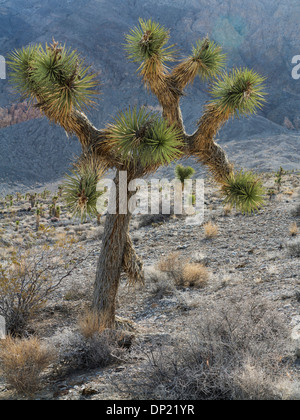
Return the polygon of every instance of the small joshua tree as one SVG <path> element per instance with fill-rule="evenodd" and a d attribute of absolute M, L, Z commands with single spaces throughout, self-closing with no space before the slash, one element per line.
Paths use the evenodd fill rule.
<path fill-rule="evenodd" d="M 40 208 L 37 208 L 36 213 L 36 231 L 39 231 L 40 223 L 41 212 Z"/>
<path fill-rule="evenodd" d="M 29 194 L 29 199 L 31 207 L 32 208 L 34 208 L 36 205 L 37 194 L 35 193 L 31 194 Z"/>
<path fill-rule="evenodd" d="M 175 167 L 175 173 L 176 177 L 180 180 L 183 186 L 184 186 L 184 181 L 187 179 L 189 179 L 194 175 L 195 171 L 192 167 L 189 166 L 185 167 L 182 165 L 180 164 Z"/>
<path fill-rule="evenodd" d="M 276 173 L 275 178 L 275 182 L 277 185 L 277 189 L 278 193 L 280 192 L 282 184 L 282 176 L 284 175 L 284 171 L 282 167 L 280 167 L 279 171 Z"/>
<path fill-rule="evenodd" d="M 169 30 L 157 23 L 140 19 L 138 26 L 132 29 L 126 38 L 126 49 L 129 60 L 139 64 L 138 70 L 144 84 L 157 98 L 162 108 L 162 116 L 148 112 L 144 109 L 129 108 L 117 115 L 114 121 L 102 130 L 95 128 L 85 114 L 86 109 L 94 103 L 94 96 L 97 92 L 96 76 L 90 72 L 78 54 L 55 41 L 44 48 L 40 45 L 33 45 L 13 52 L 10 57 L 11 79 L 19 92 L 27 99 L 31 99 L 48 119 L 62 126 L 67 133 L 78 135 L 82 148 L 82 161 L 97 160 L 101 165 L 103 173 L 109 169 L 116 169 L 115 183 L 117 187 L 116 202 L 119 203 L 119 173 L 127 170 L 127 182 L 151 174 L 161 166 L 183 157 L 194 157 L 209 169 L 220 186 L 226 198 L 245 212 L 253 212 L 262 202 L 261 183 L 254 175 L 247 173 L 236 174 L 224 151 L 215 141 L 218 131 L 228 119 L 254 113 L 263 104 L 263 77 L 249 69 L 234 69 L 227 74 L 224 69 L 225 57 L 220 46 L 207 38 L 200 40 L 193 46 L 191 55 L 175 63 L 175 48 L 169 45 Z M 115 327 L 115 305 L 121 271 L 125 271 L 131 282 L 143 281 L 143 265 L 136 253 L 129 235 L 130 211 L 123 215 L 117 204 L 116 214 L 107 214 L 101 252 L 98 263 L 94 291 L 93 308 L 107 327 Z M 180 101 L 186 87 L 192 83 L 197 76 L 210 83 L 211 100 L 206 105 L 196 131 L 190 135 L 185 131 L 180 106 Z M 80 181 L 68 190 L 74 207 L 88 212 L 94 201 L 95 188 L 82 188 L 88 173 L 78 172 Z M 174 62 L 171 70 L 165 64 Z M 135 194 L 129 191 L 127 199 Z"/>

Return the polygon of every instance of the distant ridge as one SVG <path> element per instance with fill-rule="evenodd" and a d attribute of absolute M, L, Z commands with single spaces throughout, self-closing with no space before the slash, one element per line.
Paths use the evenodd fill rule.
<path fill-rule="evenodd" d="M 15 191 L 39 188 L 45 184 L 58 182 L 68 170 L 72 161 L 82 152 L 77 138 L 67 138 L 65 132 L 60 127 L 52 125 L 45 118 L 26 122 L 5 128 L 0 131 L 0 196 L 10 191 Z M 281 165 L 287 170 L 300 170 L 300 132 L 292 132 L 261 117 L 252 118 L 229 122 L 218 134 L 219 141 L 224 147 L 230 158 L 236 165 L 261 171 L 267 171 L 278 170 Z M 157 175 L 173 177 L 174 164 L 167 168 L 163 168 Z M 203 167 L 191 159 L 190 163 L 197 171 L 196 175 L 203 174 Z"/>

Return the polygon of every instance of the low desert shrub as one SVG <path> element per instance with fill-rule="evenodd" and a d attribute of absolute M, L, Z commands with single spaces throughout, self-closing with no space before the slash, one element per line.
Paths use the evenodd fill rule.
<path fill-rule="evenodd" d="M 87 329 L 86 325 L 83 330 L 81 325 L 78 331 L 71 331 L 67 330 L 58 332 L 56 336 L 52 337 L 51 341 L 58 350 L 58 370 L 63 371 L 65 373 L 83 369 L 103 368 L 112 365 L 116 363 L 120 363 L 126 355 L 126 350 L 122 345 L 122 339 L 126 335 L 118 331 L 108 330 L 108 329 L 100 331 L 95 328 L 96 324 L 94 323 Z"/>
<path fill-rule="evenodd" d="M 74 270 L 84 259 L 80 256 L 74 258 L 73 248 L 69 243 L 61 241 L 51 248 L 46 246 L 41 248 L 37 251 L 33 249 L 26 250 L 20 249 L 16 251 L 10 256 L 5 265 L 0 265 L 0 315 L 5 318 L 8 333 L 15 336 L 21 336 L 26 332 L 26 328 L 29 320 L 33 314 L 44 306 L 48 299 L 61 284 L 65 278 L 69 276 Z"/>
<path fill-rule="evenodd" d="M 79 349 L 81 344 L 81 351 L 77 353 L 78 357 L 77 358 L 76 368 L 80 367 L 83 368 L 103 368 L 113 364 L 119 361 L 121 357 L 122 353 L 122 349 L 118 345 L 116 336 L 114 331 L 108 330 L 104 330 L 106 331 L 99 332 L 88 338 L 79 338 Z M 72 363 L 75 361 L 73 359 Z"/>
<path fill-rule="evenodd" d="M 145 278 L 150 287 L 150 291 L 153 297 L 160 299 L 174 294 L 176 290 L 175 285 L 173 279 L 169 278 L 168 274 L 162 272 L 158 269 L 154 267 L 148 267 L 145 271 Z"/>
<path fill-rule="evenodd" d="M 125 386 L 126 392 L 130 392 L 132 398 L 158 400 L 258 400 L 283 399 L 281 383 L 285 382 L 286 394 L 288 394 L 290 385 L 286 383 L 290 368 L 288 343 L 289 331 L 287 322 L 277 309 L 273 303 L 256 298 L 242 299 L 239 295 L 234 298 L 228 298 L 213 304 L 209 303 L 201 305 L 199 309 L 199 318 L 194 319 L 188 336 L 179 337 L 166 347 L 152 347 L 146 354 L 148 359 L 143 368 L 143 375 L 138 376 Z"/>
<path fill-rule="evenodd" d="M 291 257 L 300 257 L 300 238 L 297 238 L 287 243 L 286 246 L 288 252 Z"/>
<path fill-rule="evenodd" d="M 12 387 L 18 394 L 29 396 L 34 394 L 42 388 L 42 375 L 52 362 L 54 358 L 54 353 L 41 343 L 39 339 L 35 337 L 28 339 L 17 339 L 9 336 L 0 343 L 0 369 L 8 385 Z"/>
<path fill-rule="evenodd" d="M 145 215 L 139 216 L 139 220 L 138 227 L 139 229 L 145 227 L 150 226 L 154 224 L 159 224 L 164 223 L 169 219 L 171 215 L 169 214 L 147 214 Z"/>

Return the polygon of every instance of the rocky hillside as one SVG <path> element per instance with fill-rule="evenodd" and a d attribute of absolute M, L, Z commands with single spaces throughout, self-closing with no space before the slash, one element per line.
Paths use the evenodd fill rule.
<path fill-rule="evenodd" d="M 269 173 L 262 177 L 267 191 L 274 190 L 275 194 L 270 194 L 265 206 L 256 214 L 248 217 L 223 206 L 219 191 L 213 183 L 207 181 L 205 192 L 205 225 L 196 227 L 188 225 L 185 216 L 134 215 L 131 226 L 131 236 L 138 254 L 143 258 L 146 269 L 146 284 L 129 287 L 123 276 L 118 297 L 117 315 L 130 321 L 126 321 L 130 331 L 120 333 L 126 341 L 113 341 L 113 337 L 91 334 L 88 323 L 84 323 L 87 309 L 91 303 L 96 264 L 100 252 L 105 215 L 98 227 L 96 219 L 83 224 L 72 218 L 58 192 L 59 217 L 50 217 L 49 210 L 54 198 L 47 190 L 38 196 L 40 218 L 37 222 L 36 207 L 31 208 L 29 198 L 19 194 L 0 202 L 0 262 L 4 268 L 12 256 L 15 262 L 18 249 L 25 258 L 37 258 L 48 278 L 57 282 L 75 261 L 80 262 L 49 296 L 47 300 L 31 318 L 26 330 L 54 350 L 55 357 L 42 379 L 36 399 L 53 400 L 217 399 L 300 399 L 300 289 L 299 268 L 300 246 L 299 227 L 300 216 L 299 195 L 299 173 L 284 173 L 280 192 L 273 175 Z M 16 394 L 16 389 L 0 372 L 0 400 L 29 398 L 23 394 Z M 212 348 L 213 353 L 207 353 L 203 341 Z M 16 368 L 11 365 L 9 373 L 19 374 Z M 55 271 L 50 263 L 54 257 Z"/>
<path fill-rule="evenodd" d="M 68 138 L 61 128 L 48 123 L 47 119 L 37 119 L 1 129 L 0 156 L 6 156 L 0 162 L 0 196 L 13 192 L 42 188 L 44 184 L 48 184 L 47 188 L 53 189 L 52 184 L 59 183 L 70 166 L 71 162 L 79 155 L 81 150 L 79 142 L 76 138 Z M 286 170 L 299 170 L 300 152 L 300 135 L 290 131 L 259 116 L 241 121 L 230 121 L 220 132 L 220 142 L 227 152 L 230 159 L 237 165 L 257 171 L 277 171 L 281 166 Z M 174 166 L 178 163 L 174 163 L 168 167 L 161 168 L 155 176 L 160 177 L 174 178 Z M 183 163 L 191 165 L 196 169 L 196 176 L 203 176 L 203 166 L 191 159 L 189 159 Z"/>
<path fill-rule="evenodd" d="M 220 134 L 221 141 L 226 141 L 231 152 L 238 149 L 237 159 L 255 168 L 257 157 L 258 167 L 262 169 L 274 168 L 286 163 L 287 169 L 298 168 L 299 148 L 297 141 L 300 113 L 300 82 L 292 79 L 292 57 L 299 54 L 299 36 L 298 25 L 300 8 L 298 0 L 259 0 L 245 3 L 241 0 L 229 0 L 225 2 L 218 0 L 150 0 L 145 3 L 139 0 L 55 0 L 40 2 L 36 0 L 0 0 L 0 53 L 5 56 L 14 49 L 30 43 L 51 41 L 52 37 L 78 50 L 99 74 L 102 92 L 98 107 L 90 116 L 94 124 L 100 127 L 111 120 L 117 111 L 131 105 L 142 105 L 157 106 L 156 99 L 148 95 L 135 74 L 136 66 L 127 62 L 124 53 L 124 36 L 132 26 L 136 24 L 139 17 L 152 18 L 171 29 L 172 42 L 176 43 L 182 55 L 188 54 L 192 43 L 207 34 L 217 42 L 223 45 L 228 57 L 228 66 L 250 66 L 267 77 L 268 102 L 257 118 L 228 124 Z M 8 181 L 12 185 L 20 183 L 24 185 L 58 179 L 64 173 L 72 156 L 79 151 L 77 142 L 67 142 L 63 130 L 49 126 L 46 122 L 36 120 L 0 130 L 0 149 L 2 158 L 0 164 L 0 182 L 3 188 Z M 206 88 L 197 80 L 181 101 L 187 131 L 192 132 L 201 113 L 202 106 L 208 98 Z M 20 106 L 14 106 L 14 113 L 10 113 L 11 105 L 21 100 L 13 92 L 8 80 L 0 80 L 0 100 L 2 125 L 26 120 L 32 116 L 20 111 Z"/>
<path fill-rule="evenodd" d="M 300 83 L 291 78 L 292 57 L 299 54 L 299 31 L 298 26 L 300 7 L 298 0 L 288 0 L 284 2 L 277 0 L 255 0 L 246 4 L 243 0 L 214 1 L 202 0 L 150 0 L 145 3 L 139 0 L 69 0 L 65 2 L 60 0 L 45 1 L 29 0 L 24 3 L 22 0 L 0 0 L 0 19 L 1 27 L 0 48 L 1 54 L 5 55 L 15 48 L 34 42 L 50 41 L 53 37 L 79 50 L 100 74 L 104 93 L 109 93 L 109 102 L 104 95 L 101 105 L 102 112 L 98 115 L 99 122 L 103 122 L 117 109 L 131 103 L 136 97 L 138 101 L 148 101 L 133 74 L 136 67 L 125 63 L 123 45 L 124 35 L 132 25 L 136 24 L 139 17 L 147 18 L 152 17 L 171 29 L 172 39 L 178 46 L 183 55 L 189 53 L 191 44 L 207 34 L 217 42 L 223 45 L 228 55 L 228 65 L 253 67 L 268 78 L 269 99 L 262 115 L 277 123 L 282 124 L 287 116 L 294 126 L 299 128 Z M 191 121 L 198 119 L 200 106 L 206 98 L 202 87 L 196 83 L 191 94 L 197 105 L 191 114 Z M 7 83 L 1 82 L 0 106 L 11 104 L 10 90 Z"/>
<path fill-rule="evenodd" d="M 9 107 L 0 108 L 0 128 L 2 128 L 17 124 L 26 121 L 41 117 L 41 114 L 39 110 L 31 106 L 25 101 L 24 102 L 13 104 Z"/>

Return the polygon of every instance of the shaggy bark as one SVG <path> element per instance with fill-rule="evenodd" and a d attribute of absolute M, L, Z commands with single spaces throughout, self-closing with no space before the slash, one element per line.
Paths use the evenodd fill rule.
<path fill-rule="evenodd" d="M 98 262 L 95 282 L 93 304 L 93 310 L 98 314 L 100 323 L 107 328 L 115 328 L 116 300 L 123 263 L 124 250 L 127 239 L 131 215 L 108 214 L 106 219 L 105 230 L 101 253 Z"/>
<path fill-rule="evenodd" d="M 119 202 L 120 198 L 119 189 L 119 172 L 114 181 L 117 187 L 116 192 L 117 214 L 107 214 L 101 251 L 97 266 L 94 290 L 93 303 L 93 311 L 97 313 L 99 318 L 99 324 L 106 328 L 115 328 L 115 320 L 117 296 L 122 270 L 127 274 L 131 283 L 138 281 L 143 282 L 144 278 L 143 269 L 143 263 L 137 255 L 134 249 L 129 233 L 129 226 L 132 215 L 128 210 L 127 199 L 125 205 L 127 209 L 127 214 L 120 214 L 120 209 Z M 128 184 L 131 180 L 127 180 L 126 186 L 129 200 L 133 196 L 134 192 L 128 192 Z M 124 184 L 121 188 L 125 188 Z"/>

